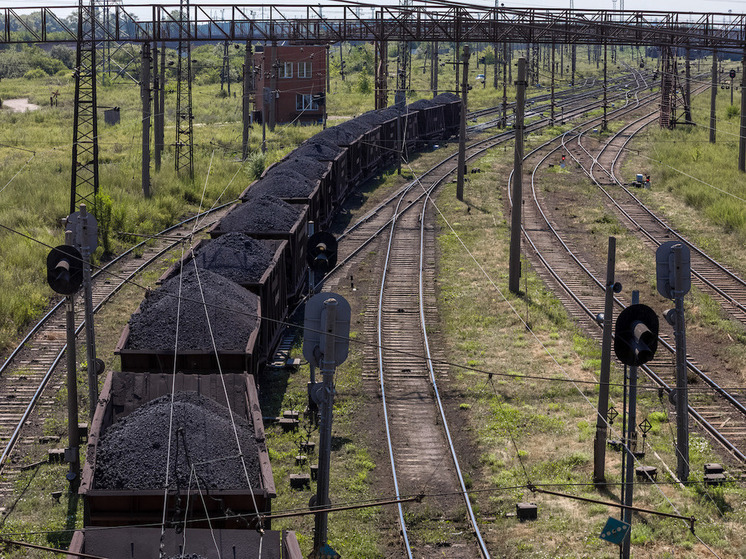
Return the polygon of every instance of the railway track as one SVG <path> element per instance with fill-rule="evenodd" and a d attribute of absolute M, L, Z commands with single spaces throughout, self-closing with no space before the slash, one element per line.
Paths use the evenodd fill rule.
<path fill-rule="evenodd" d="M 584 328 L 594 336 L 600 337 L 600 328 L 593 317 L 603 309 L 603 287 L 605 274 L 599 259 L 593 260 L 583 248 L 583 231 L 560 230 L 550 210 L 555 204 L 537 185 L 537 173 L 550 155 L 560 149 L 568 152 L 602 192 L 609 205 L 613 205 L 621 220 L 634 233 L 644 235 L 645 242 L 653 249 L 663 242 L 679 237 L 661 220 L 656 219 L 613 174 L 620 154 L 631 139 L 654 119 L 654 113 L 646 113 L 632 120 L 594 152 L 581 142 L 589 127 L 564 136 L 559 143 L 548 143 L 528 156 L 538 159 L 532 174 L 531 200 L 526 205 L 526 226 L 524 233 L 541 265 L 545 279 L 560 287 L 560 296 Z M 741 462 L 745 460 L 746 436 L 746 412 L 742 395 L 730 393 L 720 386 L 733 376 L 704 368 L 700 363 L 717 362 L 701 352 L 688 356 L 689 377 L 698 379 L 701 389 L 691 391 L 689 412 L 707 432 Z M 672 335 L 664 333 L 655 359 L 644 368 L 650 377 L 663 391 L 670 392 L 675 382 Z M 728 277 L 721 289 L 717 284 L 710 288 L 716 293 L 723 292 L 739 280 Z M 616 298 L 617 309 L 623 308 L 630 302 L 628 297 L 621 295 Z M 661 299 L 653 304 L 662 310 L 672 304 Z M 719 272 L 709 270 L 700 276 L 716 276 Z M 701 258 L 702 265 L 709 264 L 713 259 Z M 610 184 L 614 185 L 613 191 L 604 188 Z M 558 241 L 564 249 L 557 250 Z"/>
<path fill-rule="evenodd" d="M 438 381 L 446 372 L 436 370 L 432 363 L 446 362 L 443 356 L 431 357 L 427 325 L 436 323 L 434 296 L 426 287 L 434 285 L 434 236 L 430 219 L 426 213 L 428 194 L 455 172 L 456 162 L 454 154 L 431 169 L 416 180 L 394 193 L 341 235 L 339 247 L 340 264 L 324 279 L 325 288 L 334 287 L 361 259 L 360 253 L 373 242 L 378 249 L 386 241 L 385 255 L 378 265 L 381 271 L 381 284 L 377 300 L 368 302 L 365 317 L 376 317 L 376 324 L 369 319 L 366 326 L 366 336 L 377 341 L 378 353 L 366 356 L 363 379 L 369 386 L 376 385 L 383 404 L 391 468 L 396 492 L 398 496 L 430 492 L 432 487 L 438 487 L 440 522 L 445 522 L 460 508 L 467 506 L 469 528 L 449 537 L 449 557 L 489 557 L 488 552 L 471 508 L 438 389 Z M 405 550 L 409 558 L 414 553 L 426 556 L 433 551 L 422 547 L 416 533 L 410 540 L 404 507 L 399 506 L 399 522 Z M 497 144 L 512 138 L 512 132 L 506 132 L 467 146 L 467 160 L 471 160 Z M 547 124 L 547 119 L 526 127 L 536 131 Z M 595 107 L 586 107 L 569 112 L 576 116 Z M 415 246 L 421 247 L 419 261 L 411 255 Z M 637 78 L 637 88 L 648 87 L 644 81 Z M 371 371 L 377 371 L 376 379 Z"/>
<path fill-rule="evenodd" d="M 40 442 L 38 438 L 25 434 L 23 428 L 33 426 L 41 428 L 45 409 L 49 409 L 56 404 L 54 396 L 63 385 L 65 377 L 57 368 L 66 351 L 66 331 L 64 299 L 55 304 L 36 324 L 0 366 L 0 439 L 3 449 L 0 459 L 0 507 L 4 507 L 11 493 L 22 465 L 13 462 L 14 455 L 21 454 Z M 98 270 L 92 277 L 94 314 L 128 282 L 170 250 L 188 238 L 195 228 L 194 222 L 199 220 L 198 230 L 202 230 L 220 219 L 228 211 L 229 203 L 179 223 L 136 245 Z M 81 293 L 75 297 L 76 318 L 76 335 L 85 328 L 84 306 Z M 49 443 L 62 444 L 53 439 L 42 439 Z M 80 420 L 84 422 L 87 418 L 81 413 Z"/>

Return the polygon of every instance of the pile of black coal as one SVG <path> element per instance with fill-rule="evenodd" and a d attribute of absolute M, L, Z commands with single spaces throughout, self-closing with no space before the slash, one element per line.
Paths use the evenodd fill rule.
<path fill-rule="evenodd" d="M 149 292 L 140 307 L 140 312 L 133 314 L 129 322 L 130 330 L 127 349 L 172 351 L 176 349 L 178 318 L 178 350 L 212 351 L 214 338 L 219 351 L 245 351 L 251 334 L 259 325 L 257 314 L 258 297 L 237 284 L 216 273 L 187 267 L 183 273 L 168 280 L 159 289 Z"/>
<path fill-rule="evenodd" d="M 168 394 L 146 403 L 108 428 L 99 441 L 96 453 L 95 487 L 99 489 L 132 490 L 163 489 L 166 482 L 166 464 L 169 464 L 168 481 L 169 489 L 212 489 L 239 490 L 259 487 L 261 479 L 257 445 L 252 425 L 246 419 L 230 414 L 228 408 L 196 392 L 177 392 L 172 395 Z M 241 448 L 237 446 L 234 424 Z M 239 456 L 242 452 L 244 457 L 243 464 Z"/>
<path fill-rule="evenodd" d="M 245 203 L 237 205 L 221 220 L 217 229 L 221 232 L 240 232 L 244 231 L 253 232 L 264 232 L 289 231 L 298 220 L 302 211 L 301 207 L 297 206 L 267 195 L 265 196 L 249 197 Z"/>
<path fill-rule="evenodd" d="M 258 283 L 272 262 L 274 252 L 267 243 L 252 238 L 242 233 L 235 232 L 223 235 L 216 239 L 210 241 L 202 242 L 195 253 L 194 263 L 188 263 L 184 269 L 188 269 L 195 264 L 200 268 L 219 274 L 240 285 Z"/>

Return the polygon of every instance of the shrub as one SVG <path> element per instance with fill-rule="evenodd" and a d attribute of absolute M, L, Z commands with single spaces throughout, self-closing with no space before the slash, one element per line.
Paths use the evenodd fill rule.
<path fill-rule="evenodd" d="M 24 73 L 23 77 L 28 80 L 43 78 L 48 77 L 48 75 L 45 71 L 40 68 L 33 68 Z"/>
<path fill-rule="evenodd" d="M 265 154 L 260 152 L 256 152 L 249 155 L 247 163 L 247 173 L 254 179 L 258 179 L 264 171 L 266 163 L 266 159 Z"/>
<path fill-rule="evenodd" d="M 727 107 L 726 111 L 726 115 L 728 119 L 731 119 L 736 117 L 740 115 L 740 108 L 734 105 L 731 105 Z"/>

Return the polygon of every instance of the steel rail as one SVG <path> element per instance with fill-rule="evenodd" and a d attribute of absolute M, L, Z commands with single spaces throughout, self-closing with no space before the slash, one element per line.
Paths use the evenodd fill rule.
<path fill-rule="evenodd" d="M 695 409 L 690 404 L 687 411 L 714 438 L 730 452 L 740 460 L 746 463 L 746 456 L 714 426 L 709 422 Z M 565 291 L 580 307 L 590 318 L 595 318 L 595 313 L 585 305 L 569 286 L 562 280 L 550 264 L 543 256 L 526 229 L 522 227 L 523 234 L 548 271 Z M 566 245 L 544 214 L 542 208 L 537 205 L 539 211 L 544 217 L 547 225 L 568 253 L 600 289 L 604 287 L 603 283 L 594 276 L 592 272 L 583 265 Z M 669 395 L 672 391 L 671 387 L 647 365 L 641 367 L 651 379 Z M 556 137 L 536 148 L 526 155 L 525 159 L 543 149 L 560 137 Z M 724 390 L 719 387 L 716 391 L 726 398 L 731 403 L 738 402 Z M 544 156 L 535 169 L 553 153 L 564 146 L 560 145 Z M 623 308 L 627 307 L 615 296 L 615 303 Z M 671 352 L 673 348 L 664 340 L 660 340 Z M 687 365 L 693 367 L 693 370 L 698 370 L 695 365 L 687 361 Z M 511 172 L 509 183 L 512 178 L 513 173 Z M 601 327 L 594 319 L 594 323 Z"/>

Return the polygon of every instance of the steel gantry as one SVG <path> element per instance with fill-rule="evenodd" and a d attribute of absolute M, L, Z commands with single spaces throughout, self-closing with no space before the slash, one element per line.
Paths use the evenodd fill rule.
<path fill-rule="evenodd" d="M 458 3 L 429 1 L 411 3 L 404 6 L 381 6 L 353 2 L 325 4 L 323 14 L 317 5 L 271 5 L 249 4 L 217 6 L 213 4 L 191 4 L 189 25 L 183 25 L 178 16 L 182 4 L 125 5 L 114 4 L 107 28 L 101 26 L 96 42 L 209 41 L 288 41 L 319 44 L 346 41 L 500 42 L 549 44 L 562 43 L 688 46 L 693 49 L 743 50 L 746 22 L 746 15 L 632 10 L 584 10 L 488 7 Z M 77 31 L 69 16 L 78 6 L 55 5 L 47 7 L 0 8 L 0 44 L 77 41 Z M 36 12 L 40 17 L 28 18 L 27 12 Z"/>

